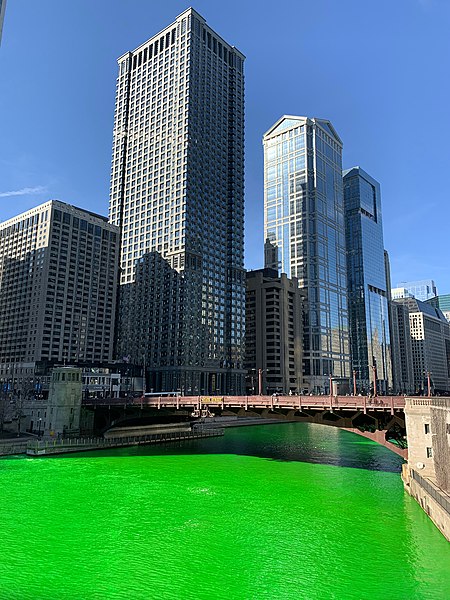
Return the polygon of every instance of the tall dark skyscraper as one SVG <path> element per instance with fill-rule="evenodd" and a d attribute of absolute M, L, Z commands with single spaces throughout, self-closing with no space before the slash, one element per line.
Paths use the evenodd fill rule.
<path fill-rule="evenodd" d="M 393 387 L 392 374 L 390 332 L 389 331 L 388 288 L 383 237 L 380 187 L 379 183 L 358 166 L 344 171 L 344 190 L 347 261 L 349 315 L 352 368 L 356 373 L 358 391 L 369 392 L 374 386 L 374 379 L 376 376 L 378 393 L 387 393 Z"/>
<path fill-rule="evenodd" d="M 305 387 L 311 391 L 322 392 L 329 390 L 331 376 L 336 383 L 343 382 L 342 391 L 348 385 L 350 364 L 348 331 L 346 260 L 342 176 L 342 143 L 329 120 L 284 115 L 264 136 L 265 208 L 264 230 L 266 267 L 278 268 L 290 278 L 296 277 L 307 298 L 304 318 L 303 339 L 303 368 Z"/>
<path fill-rule="evenodd" d="M 245 276 L 243 260 L 244 202 L 244 56 L 215 33 L 194 9 L 188 9 L 169 26 L 133 51 L 119 58 L 111 176 L 110 221 L 121 228 L 121 282 L 117 356 L 129 356 L 134 363 L 146 363 L 148 390 L 180 390 L 186 393 L 240 393 L 244 385 L 243 354 L 243 332 L 245 317 Z"/>

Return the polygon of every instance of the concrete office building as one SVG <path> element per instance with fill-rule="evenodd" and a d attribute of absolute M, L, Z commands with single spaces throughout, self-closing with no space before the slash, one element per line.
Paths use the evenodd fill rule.
<path fill-rule="evenodd" d="M 342 383 L 340 391 L 348 390 L 350 365 L 347 296 L 347 280 L 342 173 L 342 142 L 329 121 L 315 118 L 284 116 L 264 136 L 264 237 L 276 248 L 281 270 L 288 278 L 297 277 L 300 288 L 306 292 L 308 305 L 305 311 L 303 346 L 303 370 L 306 389 L 313 392 L 329 392 L 330 376 L 338 383 Z M 278 267 L 266 263 L 266 267 Z M 266 252 L 266 256 L 276 254 Z"/>
<path fill-rule="evenodd" d="M 301 393 L 303 385 L 302 374 L 302 312 L 304 297 L 295 278 L 290 279 L 284 274 L 278 275 L 276 270 L 267 268 L 247 272 L 246 307 L 245 366 L 247 371 L 247 393 L 271 394 L 277 392 L 284 394 Z"/>
<path fill-rule="evenodd" d="M 406 282 L 401 282 L 398 284 L 396 289 L 404 289 L 413 297 L 421 301 L 425 301 L 438 295 L 438 292 L 434 280 L 430 279 L 425 279 L 427 280 L 422 280 Z"/>
<path fill-rule="evenodd" d="M 402 305 L 408 310 L 410 330 L 412 355 L 414 392 L 424 394 L 428 393 L 428 376 L 429 374 L 432 393 L 445 393 L 450 391 L 450 326 L 440 310 L 414 298 L 396 299 L 394 302 Z"/>
<path fill-rule="evenodd" d="M 389 323 L 388 290 L 383 235 L 380 184 L 360 167 L 353 167 L 343 173 L 347 259 L 348 296 L 349 314 L 351 361 L 356 380 L 357 392 L 373 393 L 375 387 L 378 393 L 383 394 L 389 393 L 393 388 Z"/>
<path fill-rule="evenodd" d="M 395 394 L 407 394 L 415 392 L 412 349 L 412 343 L 408 307 L 400 303 L 393 300 L 390 304 L 390 327 L 393 375 L 393 390 Z"/>
<path fill-rule="evenodd" d="M 111 175 L 110 220 L 121 228 L 121 286 L 117 356 L 130 356 L 131 362 L 146 365 L 148 390 L 161 391 L 181 390 L 185 393 L 242 393 L 244 384 L 243 349 L 245 299 L 245 272 L 243 266 L 244 199 L 244 56 L 209 27 L 201 16 L 189 8 L 166 28 L 134 50 L 119 57 Z"/>
<path fill-rule="evenodd" d="M 58 201 L 52 200 L 0 224 L 0 377 L 5 392 L 32 393 L 35 385 L 35 375 L 46 373 L 52 365 L 108 362 L 112 360 L 116 295 L 119 240 L 118 229 L 101 216 Z"/>

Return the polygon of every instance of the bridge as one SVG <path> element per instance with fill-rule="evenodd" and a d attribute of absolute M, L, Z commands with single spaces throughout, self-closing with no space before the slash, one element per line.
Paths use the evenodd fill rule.
<path fill-rule="evenodd" d="M 208 416 L 224 416 L 229 415 L 271 417 L 295 421 L 315 423 L 343 428 L 378 442 L 406 458 L 407 452 L 405 443 L 405 419 L 404 414 L 405 396 L 308 396 L 251 395 L 247 396 L 187 396 L 163 395 L 145 395 L 135 398 L 83 398 L 82 405 L 84 412 L 93 412 L 94 430 L 99 431 L 131 421 L 135 423 L 143 419 L 169 418 L 175 416 L 180 419 L 202 418 Z"/>

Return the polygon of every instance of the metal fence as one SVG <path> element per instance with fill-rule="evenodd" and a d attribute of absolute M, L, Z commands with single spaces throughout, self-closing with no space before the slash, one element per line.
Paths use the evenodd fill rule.
<path fill-rule="evenodd" d="M 92 437 L 76 438 L 72 439 L 34 440 L 29 442 L 25 445 L 25 449 L 38 453 L 47 450 L 51 452 L 52 450 L 62 452 L 66 449 L 70 451 L 83 448 L 88 449 L 103 448 L 133 445 L 170 442 L 219 436 L 224 434 L 224 428 L 204 428 L 198 427 L 193 430 L 155 433 L 138 436 L 127 436 L 111 438 Z"/>
<path fill-rule="evenodd" d="M 14 455 L 18 454 L 22 454 L 26 452 L 27 442 L 21 443 L 9 443 L 11 444 L 4 443 L 0 444 L 0 456 Z"/>
<path fill-rule="evenodd" d="M 412 477 L 442 508 L 450 515 L 450 501 L 445 498 L 442 493 L 438 490 L 429 482 L 423 478 L 413 469 L 411 469 L 411 473 Z"/>

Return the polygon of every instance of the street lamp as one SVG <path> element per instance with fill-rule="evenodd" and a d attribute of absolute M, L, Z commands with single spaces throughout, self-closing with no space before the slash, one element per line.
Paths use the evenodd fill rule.
<path fill-rule="evenodd" d="M 42 438 L 41 437 L 41 426 L 42 418 L 38 418 L 38 439 Z"/>
<path fill-rule="evenodd" d="M 357 395 L 356 382 L 356 371 L 357 370 L 353 369 L 353 395 L 355 396 Z"/>
<path fill-rule="evenodd" d="M 377 373 L 376 364 L 374 364 L 373 366 L 372 364 L 373 376 L 373 383 L 374 397 L 378 396 L 377 395 Z"/>
<path fill-rule="evenodd" d="M 263 369 L 259 368 L 258 371 L 258 391 L 259 395 L 262 395 L 262 375 L 263 373 L 268 371 L 267 369 Z"/>

